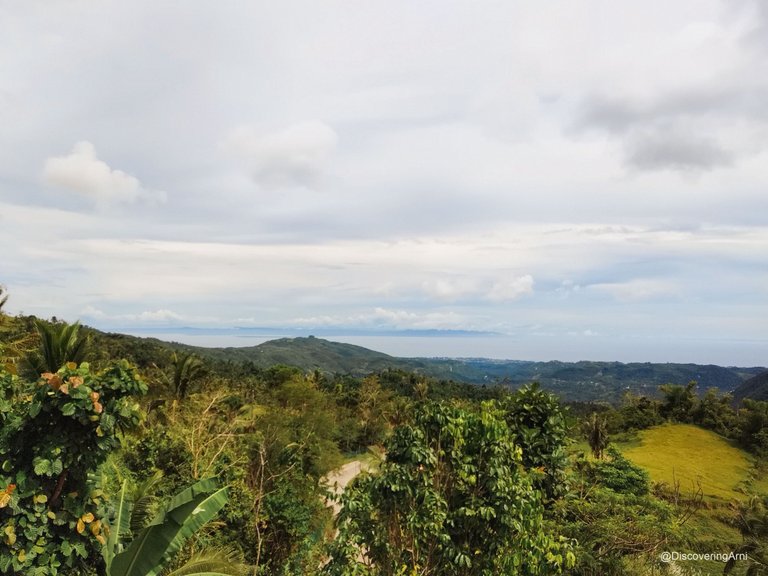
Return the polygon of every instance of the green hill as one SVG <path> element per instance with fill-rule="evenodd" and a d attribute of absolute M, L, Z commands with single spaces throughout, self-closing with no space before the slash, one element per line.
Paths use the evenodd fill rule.
<path fill-rule="evenodd" d="M 395 357 L 359 346 L 312 337 L 282 338 L 247 347 L 207 348 L 121 334 L 109 334 L 88 328 L 101 357 L 125 357 L 142 368 L 166 364 L 172 351 L 190 351 L 214 363 L 250 363 L 261 368 L 282 364 L 329 373 L 361 376 L 385 370 L 400 370 L 419 373 L 438 380 L 475 384 L 500 384 L 515 388 L 535 380 L 567 401 L 597 401 L 617 403 L 626 391 L 651 396 L 656 394 L 658 386 L 668 383 L 684 385 L 695 379 L 701 392 L 713 386 L 723 392 L 730 392 L 740 387 L 746 379 L 762 372 L 766 368 L 737 368 L 708 365 L 664 363 L 629 363 L 584 361 L 580 362 L 501 360 L 478 358 L 407 358 Z"/>
<path fill-rule="evenodd" d="M 735 389 L 733 393 L 734 401 L 738 403 L 747 398 L 757 400 L 768 401 L 768 371 L 748 379 Z"/>
<path fill-rule="evenodd" d="M 272 340 L 256 346 L 235 348 L 196 348 L 185 346 L 202 357 L 220 361 L 249 362 L 261 367 L 267 367 L 277 364 L 287 364 L 306 370 L 363 375 L 388 369 L 417 372 L 441 380 L 452 380 L 465 383 L 482 384 L 500 383 L 515 388 L 536 380 L 544 387 L 555 392 L 566 400 L 587 400 L 617 402 L 627 390 L 640 394 L 654 395 L 660 385 L 668 383 L 685 385 L 692 380 L 698 381 L 700 390 L 714 387 L 724 392 L 729 392 L 741 385 L 746 375 L 750 376 L 757 371 L 751 368 L 727 368 L 714 365 L 604 362 L 583 361 L 574 363 L 557 361 L 541 362 L 476 358 L 407 358 L 395 357 L 358 346 L 330 341 L 310 336 Z"/>
<path fill-rule="evenodd" d="M 331 341 L 310 336 L 309 337 L 283 338 L 269 341 L 254 347 L 211 349 L 195 349 L 201 356 L 232 361 L 251 362 L 261 367 L 267 367 L 279 364 L 294 366 L 307 370 L 317 369 L 326 372 L 360 375 L 391 368 L 410 368 L 409 364 L 397 358 L 359 346 Z"/>

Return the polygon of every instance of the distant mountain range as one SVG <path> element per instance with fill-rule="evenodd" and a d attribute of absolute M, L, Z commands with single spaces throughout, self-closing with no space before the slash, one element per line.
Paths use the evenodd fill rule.
<path fill-rule="evenodd" d="M 653 396 L 661 384 L 671 383 L 684 385 L 693 380 L 698 381 L 700 391 L 713 387 L 723 392 L 734 392 L 748 380 L 766 371 L 764 367 L 739 368 L 710 365 L 662 363 L 579 362 L 498 360 L 481 358 L 399 358 L 359 346 L 335 342 L 312 336 L 274 339 L 256 346 L 219 348 L 207 348 L 123 335 L 102 335 L 108 339 L 123 341 L 127 356 L 134 350 L 147 350 L 148 346 L 192 351 L 206 359 L 233 363 L 250 362 L 259 367 L 268 367 L 278 364 L 295 366 L 305 370 L 319 370 L 323 372 L 361 376 L 385 370 L 400 370 L 420 373 L 439 380 L 449 380 L 480 385 L 500 383 L 512 387 L 535 381 L 567 400 L 617 402 L 626 391 Z"/>

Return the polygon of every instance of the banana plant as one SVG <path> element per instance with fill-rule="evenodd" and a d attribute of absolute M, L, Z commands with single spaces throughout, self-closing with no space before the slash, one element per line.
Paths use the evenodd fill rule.
<path fill-rule="evenodd" d="M 162 507 L 148 525 L 144 526 L 129 542 L 134 504 L 128 493 L 126 482 L 124 482 L 118 497 L 116 512 L 102 554 L 106 564 L 106 576 L 158 576 L 179 551 L 187 540 L 205 524 L 215 518 L 227 502 L 226 488 L 220 488 L 215 478 L 201 480 L 181 491 Z M 189 576 L 235 576 L 241 574 L 242 570 L 220 553 L 202 553 L 174 573 Z"/>

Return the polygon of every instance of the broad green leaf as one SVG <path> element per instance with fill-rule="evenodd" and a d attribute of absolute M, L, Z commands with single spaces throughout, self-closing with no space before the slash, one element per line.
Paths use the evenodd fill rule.
<path fill-rule="evenodd" d="M 191 536 L 206 523 L 214 518 L 227 502 L 226 487 L 214 492 L 217 487 L 216 479 L 211 478 L 196 483 L 175 496 L 170 502 L 145 529 L 141 531 L 125 550 L 114 557 L 111 566 L 110 576 L 157 576 L 169 560 L 176 554 L 186 541 Z"/>
<path fill-rule="evenodd" d="M 129 521 L 131 513 L 131 503 L 127 497 L 127 481 L 123 481 L 116 505 L 114 525 L 110 527 L 109 536 L 106 544 L 102 549 L 102 555 L 105 561 L 108 575 L 110 571 L 113 559 L 118 552 L 118 547 L 120 540 L 120 536 L 129 533 Z"/>

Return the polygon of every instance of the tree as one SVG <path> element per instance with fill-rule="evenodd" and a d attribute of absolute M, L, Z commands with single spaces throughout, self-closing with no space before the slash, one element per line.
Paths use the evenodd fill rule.
<path fill-rule="evenodd" d="M 681 422 L 690 422 L 692 418 L 693 413 L 696 402 L 696 389 L 697 383 L 691 380 L 685 387 L 677 385 L 666 384 L 658 388 L 663 395 L 663 399 L 661 407 L 661 415 L 669 419 Z"/>
<path fill-rule="evenodd" d="M 567 544 L 543 530 L 543 508 L 540 497 L 522 466 L 523 454 L 496 403 L 484 403 L 477 414 L 444 404 L 425 404 L 416 408 L 413 424 L 398 426 L 387 444 L 387 456 L 378 473 L 357 478 L 341 496 L 342 508 L 338 518 L 339 537 L 332 543 L 331 558 L 324 570 L 327 575 L 365 574 L 391 576 L 398 574 L 429 574 L 451 576 L 514 574 L 526 575 L 555 573 L 573 564 L 574 558 Z"/>
<path fill-rule="evenodd" d="M 744 399 L 742 403 L 742 407 L 738 412 L 738 428 L 737 432 L 740 443 L 749 450 L 759 455 L 768 456 L 768 402 L 749 399 Z"/>
<path fill-rule="evenodd" d="M 620 409 L 621 428 L 625 430 L 636 430 L 645 429 L 660 424 L 663 420 L 659 412 L 660 408 L 657 400 L 650 399 L 645 396 L 638 396 L 628 393 L 624 395 L 622 406 Z"/>
<path fill-rule="evenodd" d="M 540 389 L 539 384 L 535 383 L 522 388 L 506 398 L 502 403 L 505 419 L 513 435 L 515 444 L 522 449 L 522 464 L 529 470 L 537 470 L 543 476 L 536 482 L 536 486 L 542 489 L 549 498 L 561 496 L 567 491 L 567 481 L 565 470 L 567 459 L 565 448 L 568 437 L 567 423 L 558 399 L 552 394 Z"/>
<path fill-rule="evenodd" d="M 362 381 L 359 392 L 358 409 L 360 429 L 358 443 L 363 447 L 380 443 L 386 434 L 388 423 L 388 417 L 392 409 L 392 394 L 388 390 L 382 389 L 378 376 L 369 376 Z"/>
<path fill-rule="evenodd" d="M 67 362 L 78 364 L 84 361 L 87 353 L 88 338 L 79 333 L 80 326 L 78 322 L 71 324 L 35 320 L 35 327 L 40 340 L 39 349 L 29 354 L 26 359 L 35 377 L 45 372 L 55 373 Z"/>
<path fill-rule="evenodd" d="M 728 394 L 720 395 L 717 388 L 709 388 L 696 407 L 693 412 L 692 417 L 693 422 L 705 428 L 712 430 L 721 435 L 726 436 L 731 435 L 735 426 L 736 414 L 732 406 L 733 397 Z"/>
<path fill-rule="evenodd" d="M 175 395 L 182 400 L 188 395 L 191 383 L 204 375 L 205 371 L 204 366 L 201 360 L 191 352 L 180 355 L 174 353 L 172 359 L 173 373 L 170 379 L 170 384 Z"/>
<path fill-rule="evenodd" d="M 607 422 L 605 417 L 601 417 L 596 413 L 592 413 L 588 419 L 584 423 L 583 430 L 591 449 L 593 456 L 597 459 L 602 459 L 604 450 L 606 449 L 609 443 L 607 429 Z"/>

